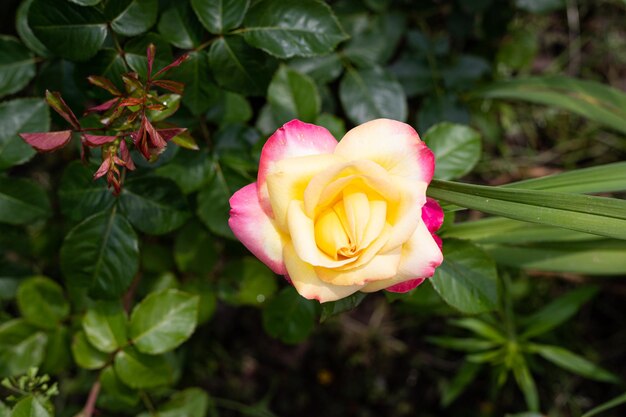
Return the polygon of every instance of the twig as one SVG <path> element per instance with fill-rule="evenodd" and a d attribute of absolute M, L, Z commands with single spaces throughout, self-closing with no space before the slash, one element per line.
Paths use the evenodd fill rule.
<path fill-rule="evenodd" d="M 100 381 L 96 381 L 92 386 L 86 403 L 83 412 L 83 417 L 90 417 L 94 414 L 96 402 L 100 391 L 101 386 Z"/>

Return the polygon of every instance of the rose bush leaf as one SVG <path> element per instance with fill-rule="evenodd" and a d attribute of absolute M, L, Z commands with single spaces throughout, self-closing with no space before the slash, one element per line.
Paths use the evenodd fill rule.
<path fill-rule="evenodd" d="M 321 55 L 331 52 L 339 43 L 347 38 L 340 25 L 329 6 L 324 2 L 316 0 L 262 0 L 252 6 L 245 17 L 243 31 L 245 40 L 251 45 L 261 49 L 279 58 L 289 58 L 295 56 L 308 56 Z"/>
<path fill-rule="evenodd" d="M 64 171 L 59 188 L 58 194 L 61 211 L 65 216 L 74 221 L 79 221 L 101 211 L 109 209 L 115 203 L 116 199 L 106 187 L 106 183 L 104 178 L 93 181 L 93 174 L 97 168 L 94 166 L 90 167 L 85 165 L 79 161 L 74 161 L 67 166 Z"/>
<path fill-rule="evenodd" d="M 218 255 L 213 238 L 205 230 L 202 224 L 196 221 L 191 221 L 178 232 L 175 239 L 174 248 L 174 256 L 177 267 L 182 272 L 194 272 L 200 274 L 208 274 L 213 268 L 218 260 Z"/>
<path fill-rule="evenodd" d="M 435 272 L 434 276 L 428 280 L 439 294 L 448 304 L 464 313 L 471 314 L 476 314 L 494 310 L 497 305 L 497 274 L 495 263 L 480 249 L 469 242 L 447 238 L 443 246 L 444 261 Z"/>
<path fill-rule="evenodd" d="M 28 22 L 28 12 L 33 1 L 34 0 L 24 0 L 19 6 L 16 13 L 16 19 L 15 28 L 20 38 L 25 45 L 38 56 L 46 57 L 50 55 L 50 51 L 35 37 Z"/>
<path fill-rule="evenodd" d="M 36 276 L 23 281 L 17 291 L 17 303 L 23 318 L 33 325 L 46 329 L 54 329 L 61 321 L 67 317 L 70 311 L 70 306 L 64 295 L 62 287 L 54 281 L 46 277 L 40 276 Z"/>
<path fill-rule="evenodd" d="M 161 417 L 177 417 L 181 416 L 190 417 L 205 417 L 209 409 L 210 399 L 206 392 L 199 388 L 188 388 L 184 390 L 174 393 L 171 397 L 168 402 L 161 406 L 158 411 L 158 415 Z M 136 417 L 150 417 L 148 413 L 143 413 Z"/>
<path fill-rule="evenodd" d="M 28 224 L 38 220 L 42 220 L 48 218 L 51 214 L 51 206 L 50 201 L 46 193 L 38 184 L 25 179 L 17 178 L 0 177 L 0 223 L 17 224 Z"/>
<path fill-rule="evenodd" d="M 14 319 L 0 324 L 0 377 L 4 377 L 13 376 L 27 372 L 30 367 L 40 365 L 43 361 L 47 340 L 46 334 L 40 331 L 22 319 Z"/>
<path fill-rule="evenodd" d="M 28 11 L 28 22 L 34 34 L 53 54 L 70 60 L 83 61 L 93 57 L 103 44 L 107 34 L 107 24 L 105 16 L 95 7 L 83 7 L 66 1 L 48 0 L 34 0 Z"/>
<path fill-rule="evenodd" d="M 79 331 L 74 336 L 71 347 L 73 356 L 76 363 L 82 368 L 90 370 L 103 368 L 107 363 L 109 359 L 109 355 L 97 349 L 89 343 L 84 331 Z"/>
<path fill-rule="evenodd" d="M 263 325 L 266 332 L 271 336 L 277 338 L 286 343 L 298 343 L 307 338 L 314 329 L 317 309 L 314 301 L 308 300 L 300 296 L 293 287 L 287 287 L 280 292 L 267 304 L 263 311 Z"/>
<path fill-rule="evenodd" d="M 467 126 L 449 123 L 440 123 L 430 128 L 422 138 L 433 152 L 436 160 L 434 177 L 441 179 L 454 179 L 464 176 L 472 170 L 480 158 L 481 154 L 481 138 L 479 133 L 473 129 Z"/>
<path fill-rule="evenodd" d="M 95 299 L 115 298 L 124 293 L 130 284 L 138 268 L 139 253 L 137 236 L 128 221 L 113 208 L 93 215 L 72 228 L 64 240 L 60 253 L 61 269 L 67 281 L 68 286 L 77 290 L 88 290 Z"/>
<path fill-rule="evenodd" d="M 278 64 L 275 59 L 248 45 L 238 36 L 224 36 L 213 43 L 209 52 L 209 58 L 211 70 L 216 81 L 220 86 L 228 90 L 248 96 L 260 96 L 265 95 L 267 87 Z"/>
<path fill-rule="evenodd" d="M 341 75 L 343 68 L 339 54 L 335 53 L 325 55 L 305 58 L 294 58 L 288 61 L 288 65 L 299 72 L 299 73 L 307 75 L 321 85 L 326 84 L 336 79 Z"/>
<path fill-rule="evenodd" d="M 288 67 L 283 65 L 279 69 L 275 74 L 268 88 L 268 99 L 274 115 L 276 119 L 279 123 L 285 123 L 293 119 L 297 119 L 307 122 L 314 122 L 321 108 L 321 101 L 315 82 L 308 77 Z"/>
<path fill-rule="evenodd" d="M 105 3 L 104 13 L 110 22 L 111 28 L 117 33 L 126 36 L 136 36 L 148 30 L 156 22 L 158 5 L 158 0 L 110 0 Z"/>
<path fill-rule="evenodd" d="M 175 2 L 162 13 L 158 25 L 158 30 L 162 37 L 174 46 L 183 49 L 191 49 L 199 45 L 202 39 L 203 31 L 202 26 L 194 14 L 193 10 L 187 2 Z"/>
<path fill-rule="evenodd" d="M 192 7 L 204 27 L 212 34 L 222 34 L 227 32 L 240 26 L 247 11 L 250 4 L 250 0 L 191 0 Z"/>
<path fill-rule="evenodd" d="M 114 361 L 114 369 L 117 375 L 124 384 L 132 388 L 140 389 L 157 387 L 170 384 L 174 378 L 174 370 L 163 355 L 146 355 L 139 352 L 130 345 L 116 354 Z"/>
<path fill-rule="evenodd" d="M 55 374 L 68 370 L 72 364 L 71 343 L 70 335 L 67 327 L 63 325 L 59 325 L 54 329 L 47 333 L 48 339 L 44 355 L 44 359 L 41 365 L 41 370 L 46 373 Z"/>
<path fill-rule="evenodd" d="M 9 36 L 0 36 L 0 97 L 17 92 L 26 86 L 35 75 L 35 66 L 33 56 L 16 38 Z"/>
<path fill-rule="evenodd" d="M 174 182 L 168 179 L 152 177 L 130 178 L 126 181 L 119 198 L 120 209 L 137 229 L 145 233 L 155 235 L 171 232 L 184 224 L 190 215 L 186 199 Z"/>
<path fill-rule="evenodd" d="M 401 86 L 388 71 L 379 67 L 373 67 L 366 69 L 349 69 L 341 79 L 339 93 L 343 109 L 352 122 L 359 124 L 378 118 L 388 118 L 401 121 L 405 121 L 407 117 L 407 106 L 406 97 Z"/>
<path fill-rule="evenodd" d="M 51 414 L 49 412 L 34 395 L 28 395 L 20 400 L 15 406 L 11 414 L 11 417 L 51 417 Z"/>
<path fill-rule="evenodd" d="M 114 410 L 124 410 L 136 406 L 140 400 L 138 392 L 123 383 L 117 375 L 112 365 L 109 365 L 100 372 L 99 380 L 102 387 L 102 392 L 98 400 L 99 405 L 104 408 Z"/>
<path fill-rule="evenodd" d="M 50 130 L 49 110 L 44 100 L 37 98 L 20 98 L 0 103 L 0 170 L 23 163 L 31 159 L 35 155 L 36 151 L 23 140 L 18 134 L 24 132 L 44 132 Z"/>
<path fill-rule="evenodd" d="M 124 46 L 124 58 L 129 67 L 140 75 L 144 79 L 146 79 L 148 62 L 146 56 L 146 50 L 149 44 L 154 44 L 158 52 L 155 56 L 154 60 L 153 69 L 155 71 L 162 68 L 171 63 L 173 59 L 170 44 L 162 37 L 155 33 L 150 32 L 139 37 L 132 37 Z"/>
<path fill-rule="evenodd" d="M 148 354 L 160 354 L 172 350 L 189 338 L 195 329 L 197 322 L 199 297 L 173 289 L 151 294 L 135 307 L 130 319 L 129 332 L 135 346 L 140 352 Z"/>
<path fill-rule="evenodd" d="M 192 51 L 184 64 L 172 71 L 172 78 L 185 83 L 185 91 L 182 101 L 185 106 L 195 115 L 201 114 L 205 112 L 217 101 L 219 96 L 217 86 L 211 81 L 209 63 L 209 58 L 206 52 L 200 51 Z"/>
<path fill-rule="evenodd" d="M 272 298 L 277 289 L 277 281 L 274 273 L 270 270 L 261 262 L 256 259 L 250 257 L 246 257 L 235 262 L 230 262 L 224 267 L 223 274 L 223 279 L 219 282 L 219 286 L 218 290 L 220 298 L 231 304 L 238 305 L 261 305 Z"/>
<path fill-rule="evenodd" d="M 127 316 L 120 303 L 103 301 L 98 303 L 93 307 L 88 309 L 82 320 L 82 327 L 87 339 L 94 347 L 103 352 L 111 353 L 127 344 Z"/>

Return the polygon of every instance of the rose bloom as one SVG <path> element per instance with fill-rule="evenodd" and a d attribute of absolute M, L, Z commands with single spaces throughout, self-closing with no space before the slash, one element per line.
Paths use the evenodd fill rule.
<path fill-rule="evenodd" d="M 434 156 L 412 127 L 404 123 L 386 119 L 377 119 L 352 128 L 338 143 L 326 128 L 293 119 L 271 135 L 262 150 L 257 181 L 238 190 L 230 199 L 231 210 L 229 224 L 236 237 L 255 255 L 277 274 L 285 275 L 303 297 L 324 302 L 335 301 L 359 291 L 372 292 L 384 289 L 395 292 L 406 292 L 421 284 L 442 263 L 441 240 L 433 234 L 443 223 L 443 212 L 435 201 L 426 197 L 425 192 L 434 172 Z"/>

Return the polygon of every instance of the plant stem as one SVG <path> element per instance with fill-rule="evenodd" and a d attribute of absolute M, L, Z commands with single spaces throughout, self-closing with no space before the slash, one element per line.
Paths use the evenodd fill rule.
<path fill-rule="evenodd" d="M 101 386 L 100 381 L 96 381 L 92 386 L 86 403 L 83 412 L 83 417 L 90 417 L 94 414 L 96 402 L 100 391 Z"/>

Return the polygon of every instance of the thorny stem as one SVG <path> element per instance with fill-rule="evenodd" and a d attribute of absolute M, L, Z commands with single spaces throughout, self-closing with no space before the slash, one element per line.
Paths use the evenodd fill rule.
<path fill-rule="evenodd" d="M 96 402 L 100 391 L 101 386 L 100 381 L 95 381 L 90 390 L 87 401 L 83 410 L 83 417 L 92 417 L 94 413 L 95 409 Z"/>

